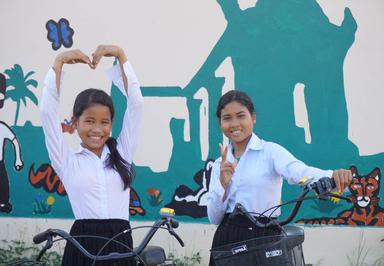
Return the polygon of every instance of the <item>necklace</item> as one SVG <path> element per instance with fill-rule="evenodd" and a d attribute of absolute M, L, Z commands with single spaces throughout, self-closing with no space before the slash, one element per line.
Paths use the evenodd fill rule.
<path fill-rule="evenodd" d="M 232 147 L 232 152 L 236 160 L 239 161 L 243 153 L 238 156 L 235 155 L 234 147 L 233 149 Z"/>

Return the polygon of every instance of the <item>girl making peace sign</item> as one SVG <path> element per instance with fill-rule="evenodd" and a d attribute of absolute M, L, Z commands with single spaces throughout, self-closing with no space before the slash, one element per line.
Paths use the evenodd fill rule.
<path fill-rule="evenodd" d="M 61 53 L 56 58 L 46 77 L 41 104 L 41 117 L 47 148 L 52 165 L 63 183 L 69 198 L 74 215 L 76 219 L 70 231 L 70 235 L 94 235 L 109 238 L 124 230 L 129 232 L 116 239 L 124 245 L 111 242 L 101 254 L 107 254 L 111 252 L 128 252 L 132 247 L 132 240 L 129 219 L 130 187 L 134 176 L 132 166 L 132 160 L 136 147 L 143 105 L 143 99 L 137 78 L 124 52 L 120 47 L 112 45 L 100 45 L 93 54 L 92 60 L 80 50 L 73 50 Z M 114 108 L 111 97 L 102 90 L 94 89 L 88 89 L 81 92 L 77 95 L 73 108 L 72 125 L 77 131 L 82 142 L 77 150 L 69 150 L 63 139 L 58 114 L 60 95 L 62 88 L 62 65 L 79 63 L 86 64 L 94 70 L 102 57 L 116 57 L 120 63 L 111 69 L 107 73 L 116 86 L 120 89 L 127 99 L 127 109 L 124 114 L 122 129 L 117 140 L 110 137 L 114 115 Z M 88 259 L 79 252 L 70 243 L 66 244 L 62 265 L 91 265 L 92 261 Z M 79 238 L 77 240 L 92 254 L 96 255 L 105 242 L 94 238 Z M 132 265 L 128 260 L 120 261 L 107 261 L 96 265 Z"/>
<path fill-rule="evenodd" d="M 350 170 L 323 170 L 308 166 L 297 159 L 283 147 L 275 143 L 262 140 L 253 133 L 253 125 L 256 121 L 256 113 L 252 102 L 246 93 L 234 90 L 228 92 L 221 97 L 218 104 L 216 113 L 221 128 L 225 136 L 230 139 L 230 143 L 227 147 L 220 146 L 221 157 L 216 160 L 212 168 L 207 207 L 208 217 L 211 223 L 219 225 L 213 239 L 212 248 L 257 237 L 279 234 L 280 228 L 257 228 L 248 219 L 241 216 L 236 216 L 232 219 L 228 219 L 229 214 L 233 211 L 236 203 L 240 203 L 251 213 L 262 213 L 266 210 L 280 203 L 283 177 L 290 183 L 298 183 L 302 177 L 309 176 L 316 180 L 324 176 L 333 177 L 336 183 L 339 192 L 343 192 L 351 181 L 352 177 Z M 279 209 L 272 214 L 272 218 L 281 214 Z M 215 265 L 211 255 L 210 266 Z M 271 211 L 264 213 L 267 218 Z M 256 218 L 262 220 L 266 218 Z"/>

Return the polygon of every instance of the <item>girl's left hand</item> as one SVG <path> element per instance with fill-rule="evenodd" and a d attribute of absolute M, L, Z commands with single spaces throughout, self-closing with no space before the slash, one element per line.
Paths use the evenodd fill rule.
<path fill-rule="evenodd" d="M 334 180 L 336 184 L 337 189 L 339 193 L 343 193 L 344 189 L 348 187 L 352 180 L 352 174 L 350 170 L 340 169 L 338 170 L 334 170 L 332 177 Z"/>
<path fill-rule="evenodd" d="M 103 56 L 108 57 L 117 57 L 122 65 L 126 60 L 124 52 L 119 46 L 113 45 L 99 45 L 96 49 L 94 53 L 92 55 L 93 59 L 92 60 L 92 64 L 96 67 L 100 61 Z"/>

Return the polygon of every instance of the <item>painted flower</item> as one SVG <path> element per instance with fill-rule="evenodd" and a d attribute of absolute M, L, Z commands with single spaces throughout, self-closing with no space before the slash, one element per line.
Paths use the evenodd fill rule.
<path fill-rule="evenodd" d="M 157 196 L 159 194 L 159 190 L 158 190 L 154 188 L 149 188 L 148 191 L 147 191 L 150 196 Z"/>
<path fill-rule="evenodd" d="M 50 206 L 54 204 L 55 202 L 55 198 L 52 196 L 48 196 L 46 201 L 49 206 L 50 204 Z"/>

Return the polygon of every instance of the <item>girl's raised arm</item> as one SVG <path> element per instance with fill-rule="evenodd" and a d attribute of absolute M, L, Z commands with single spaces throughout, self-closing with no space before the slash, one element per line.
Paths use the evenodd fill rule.
<path fill-rule="evenodd" d="M 45 136 L 45 141 L 51 163 L 60 178 L 63 176 L 64 161 L 67 155 L 68 150 L 63 140 L 63 135 L 58 113 L 59 106 L 60 92 L 62 80 L 62 68 L 64 64 L 85 63 L 94 68 L 89 58 L 79 50 L 71 50 L 59 54 L 55 59 L 53 68 L 50 68 L 44 81 L 45 85 L 43 89 L 42 99 L 40 102 L 40 112 L 42 125 Z"/>
<path fill-rule="evenodd" d="M 93 55 L 93 65 L 96 66 L 100 60 L 101 56 L 114 56 L 119 60 L 119 65 L 110 69 L 107 73 L 114 83 L 127 98 L 127 109 L 124 116 L 122 128 L 119 136 L 117 140 L 118 146 L 117 144 L 118 149 L 122 156 L 127 162 L 131 163 L 136 149 L 143 108 L 143 97 L 141 93 L 139 82 L 131 65 L 127 60 L 125 53 L 120 47 L 112 45 L 100 45 Z"/>
<path fill-rule="evenodd" d="M 119 60 L 120 71 L 124 87 L 124 90 L 127 95 L 128 91 L 128 82 L 127 77 L 124 70 L 124 65 L 127 61 L 127 58 L 123 50 L 123 49 L 118 46 L 114 45 L 99 45 L 96 50 L 92 55 L 93 56 L 92 63 L 93 67 L 96 68 L 96 67 L 100 61 L 103 56 L 108 57 L 115 57 Z"/>

